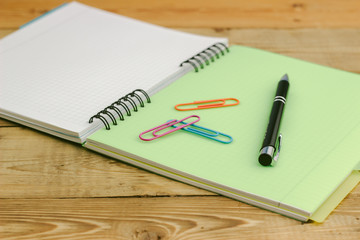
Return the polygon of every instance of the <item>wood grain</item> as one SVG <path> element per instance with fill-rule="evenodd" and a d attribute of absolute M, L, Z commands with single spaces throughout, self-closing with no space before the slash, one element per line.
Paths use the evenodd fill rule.
<path fill-rule="evenodd" d="M 0 221 L 2 228 L 0 235 L 2 239 L 151 239 L 189 239 L 194 240 L 199 239 L 228 239 L 255 239 L 302 239 L 359 239 L 360 213 L 360 206 L 350 208 L 346 199 L 334 212 L 325 223 L 321 224 L 310 223 L 304 224 L 268 211 L 261 210 L 242 203 L 221 197 L 197 197 L 175 198 L 170 197 L 154 198 L 68 199 L 39 200 L 0 200 Z"/>
<path fill-rule="evenodd" d="M 331 67 L 353 72 L 360 73 L 360 29 L 286 29 L 237 29 L 215 28 L 216 29 L 196 28 L 192 29 L 186 28 L 176 28 L 178 30 L 210 36 L 227 37 L 231 44 L 253 47 L 296 58 Z"/>
<path fill-rule="evenodd" d="M 156 24 L 169 27 L 196 27 L 211 28 L 216 27 L 239 28 L 350 28 L 356 28 L 360 27 L 360 21 L 359 17 L 360 7 L 360 1 L 356 0 L 348 0 L 344 1 L 332 0 L 275 0 L 271 1 L 265 0 L 250 1 L 216 0 L 197 1 L 191 0 L 183 0 L 179 1 L 163 0 L 152 1 L 142 0 L 123 1 L 111 0 L 80 0 L 80 2 L 109 11 Z M 67 1 L 61 0 L 43 1 L 45 0 L 2 0 L 0 3 L 0 28 L 15 28 L 56 7 Z"/>
<path fill-rule="evenodd" d="M 360 186 L 356 187 L 335 210 L 323 224 L 311 223 L 304 224 L 288 218 L 178 182 L 156 175 L 87 150 L 76 144 L 0 119 L 0 239 L 168 239 L 302 239 L 360 239 Z M 254 47 L 340 69 L 360 73 L 360 0 L 339 1 L 333 0 L 281 0 L 233 1 L 229 0 L 177 1 L 162 0 L 154 1 L 139 0 L 127 1 L 105 0 L 82 0 L 81 2 L 116 13 L 187 32 L 213 36 L 229 37 L 230 43 Z M 19 26 L 65 2 L 61 0 L 0 0 L 0 39 L 16 30 Z"/>
<path fill-rule="evenodd" d="M 4 119 L 1 119 L 0 117 L 0 127 L 14 127 L 19 126 L 18 124 L 8 121 Z"/>
<path fill-rule="evenodd" d="M 353 72 L 360 73 L 360 48 L 359 44 L 360 40 L 360 29 L 290 29 L 286 30 L 282 29 L 240 29 L 218 28 L 173 28 L 176 30 L 209 36 L 223 37 L 227 37 L 231 44 L 235 44 L 258 48 L 300 59 L 331 67 Z M 5 36 L 15 30 L 4 30 L 0 29 L 0 37 Z M 0 125 L 5 124 L 0 121 Z"/>
<path fill-rule="evenodd" d="M 0 131 L 0 162 L 1 166 L 0 185 L 0 198 L 62 198 L 85 197 L 144 196 L 208 195 L 215 195 L 215 194 L 147 172 L 123 163 L 102 156 L 84 148 L 79 144 L 73 143 L 24 127 L 13 127 L 9 128 L 3 127 Z"/>

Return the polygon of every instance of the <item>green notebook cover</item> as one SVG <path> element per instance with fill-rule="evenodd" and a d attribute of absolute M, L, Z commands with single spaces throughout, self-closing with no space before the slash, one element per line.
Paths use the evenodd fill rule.
<path fill-rule="evenodd" d="M 189 73 L 152 97 L 152 102 L 116 126 L 112 126 L 110 131 L 103 129 L 98 131 L 88 138 L 86 146 L 98 151 L 140 166 L 143 162 L 145 168 L 240 200 L 302 220 L 310 218 L 344 181 L 358 164 L 357 143 L 360 136 L 360 109 L 357 105 L 360 101 L 360 76 L 355 74 L 248 47 L 232 46 L 229 53 L 197 72 Z M 278 81 L 287 72 L 290 85 L 280 131 L 283 136 L 282 147 L 278 163 L 275 167 L 263 167 L 258 162 L 258 156 L 267 125 Z M 149 142 L 140 140 L 138 134 L 173 119 L 180 119 L 193 114 L 199 115 L 201 119 L 197 124 L 232 136 L 234 140 L 229 144 L 224 144 L 181 130 Z M 174 109 L 175 104 L 221 98 L 237 98 L 241 102 L 237 106 L 180 112 Z"/>

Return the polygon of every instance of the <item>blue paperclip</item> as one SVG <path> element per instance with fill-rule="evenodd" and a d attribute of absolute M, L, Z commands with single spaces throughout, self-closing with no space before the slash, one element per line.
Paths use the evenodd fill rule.
<path fill-rule="evenodd" d="M 232 137 L 226 134 L 213 130 L 203 127 L 193 124 L 190 125 L 181 129 L 182 130 L 192 133 L 208 138 L 222 143 L 227 144 L 231 143 L 233 141 Z M 228 141 L 221 140 L 219 137 L 225 137 L 229 139 Z M 185 124 L 185 122 L 179 122 L 178 124 Z M 176 127 L 177 124 L 174 125 L 172 125 L 172 127 Z M 202 130 L 197 130 L 200 129 Z"/>

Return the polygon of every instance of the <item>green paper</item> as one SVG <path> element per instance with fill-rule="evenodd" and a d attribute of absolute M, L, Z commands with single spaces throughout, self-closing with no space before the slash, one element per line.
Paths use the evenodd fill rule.
<path fill-rule="evenodd" d="M 356 156 L 357 142 L 360 136 L 360 109 L 358 105 L 360 101 L 360 79 L 359 75 L 318 65 L 256 49 L 238 46 L 232 46 L 229 53 L 199 71 L 189 73 L 152 97 L 152 103 L 142 108 L 117 126 L 112 126 L 110 132 L 104 129 L 100 130 L 88 138 L 88 143 L 123 154 L 201 182 L 249 197 L 256 199 L 261 202 L 306 216 L 311 216 L 332 193 L 347 177 L 358 163 L 360 159 Z M 278 164 L 274 167 L 263 167 L 258 162 L 258 155 L 265 132 L 278 81 L 286 72 L 289 76 L 290 86 L 281 126 L 283 142 Z M 141 141 L 138 136 L 141 132 L 162 124 L 171 119 L 180 119 L 193 114 L 199 115 L 201 119 L 197 125 L 219 131 L 233 137 L 234 141 L 229 144 L 223 144 L 183 131 L 178 131 L 150 142 Z M 175 111 L 175 104 L 192 102 L 196 100 L 207 100 L 220 98 L 237 98 L 241 102 L 237 106 L 190 111 Z"/>
<path fill-rule="evenodd" d="M 319 209 L 317 209 L 311 217 L 311 219 L 317 222 L 323 222 L 326 218 L 331 212 L 347 195 L 359 182 L 360 180 L 360 172 L 356 170 L 355 169 L 350 175 L 338 188 L 321 206 Z"/>

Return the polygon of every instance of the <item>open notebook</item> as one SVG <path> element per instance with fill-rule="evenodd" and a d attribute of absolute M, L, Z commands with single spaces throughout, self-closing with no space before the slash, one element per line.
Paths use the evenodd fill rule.
<path fill-rule="evenodd" d="M 359 159 L 356 155 L 356 143 L 360 135 L 360 109 L 356 106 L 360 99 L 357 90 L 360 86 L 360 79 L 358 75 L 246 47 L 232 46 L 229 53 L 222 56 L 223 44 L 204 50 L 219 42 L 226 45 L 226 39 L 204 37 L 181 33 L 126 18 L 76 3 L 72 3 L 62 7 L 0 41 L 0 113 L 3 117 L 72 141 L 85 142 L 85 147 L 148 170 L 303 221 L 311 219 L 321 222 L 359 181 L 358 163 Z M 263 167 L 257 161 L 277 82 L 286 72 L 289 76 L 291 85 L 282 125 L 283 143 L 279 161 L 276 167 Z M 139 139 L 139 133 L 173 119 L 180 119 L 191 114 L 198 114 L 201 119 L 197 124 L 231 135 L 234 140 L 229 144 L 222 144 L 181 130 L 151 142 L 145 142 Z M 93 124 L 88 124 L 89 118 L 121 97 L 136 89 L 143 89 L 151 95 L 151 103 L 146 103 L 145 95 L 140 92 L 139 96 L 144 99 L 145 105 L 129 116 L 123 111 L 125 119 L 114 126 L 108 114 L 101 113 L 102 119 L 95 119 Z M 241 104 L 233 107 L 210 109 L 193 112 L 180 112 L 173 109 L 176 104 L 201 100 L 224 98 L 238 98 Z M 211 55 L 221 55 L 214 62 L 210 61 Z M 137 104 L 141 102 L 134 95 L 129 97 Z M 127 100 L 127 107 L 133 110 L 132 104 Z M 106 131 L 103 123 L 109 123 Z"/>
<path fill-rule="evenodd" d="M 101 121 L 94 121 L 94 125 L 88 123 L 89 119 L 101 109 L 136 89 L 141 88 L 151 95 L 179 77 L 192 69 L 190 65 L 179 66 L 182 62 L 218 42 L 227 43 L 227 39 L 201 36 L 180 32 L 142 22 L 87 6 L 76 2 L 64 5 L 34 21 L 0 41 L 0 116 L 75 142 L 83 143 L 87 136 L 102 126 Z"/>
<path fill-rule="evenodd" d="M 350 73 L 255 49 L 237 46 L 232 46 L 228 54 L 198 72 L 189 73 L 152 97 L 152 102 L 142 109 L 127 122 L 118 126 L 112 126 L 110 131 L 103 129 L 90 136 L 84 146 L 94 150 L 166 176 L 276 212 L 304 221 L 311 219 L 321 222 L 359 181 L 360 176 L 358 170 L 359 158 L 356 150 L 360 132 L 360 110 L 357 106 L 360 101 L 358 90 L 360 86 L 360 75 Z M 275 167 L 263 167 L 257 161 L 278 81 L 286 73 L 290 76 L 290 85 L 281 129 L 283 140 L 279 161 Z M 149 142 L 139 139 L 140 133 L 173 119 L 180 119 L 193 114 L 199 115 L 201 120 L 195 124 L 229 134 L 234 140 L 229 144 L 224 144 L 180 130 Z M 220 98 L 238 98 L 241 104 L 232 107 L 216 108 L 182 112 L 175 110 L 174 105 L 181 103 Z"/>

